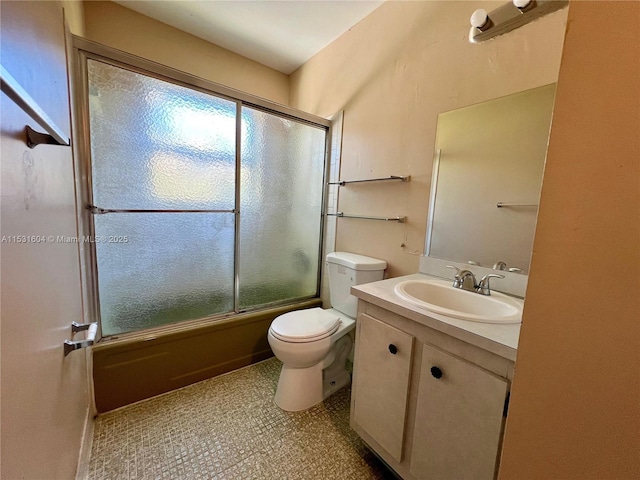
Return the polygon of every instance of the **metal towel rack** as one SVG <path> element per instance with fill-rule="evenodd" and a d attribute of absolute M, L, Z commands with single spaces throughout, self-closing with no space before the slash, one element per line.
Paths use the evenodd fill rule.
<path fill-rule="evenodd" d="M 328 185 L 338 185 L 343 186 L 347 184 L 360 183 L 371 182 L 390 181 L 394 181 L 409 182 L 411 178 L 410 176 L 396 176 L 392 175 L 388 177 L 375 178 L 369 179 L 353 180 L 347 181 L 343 180 L 335 182 L 329 182 Z"/>
<path fill-rule="evenodd" d="M 343 180 L 335 182 L 329 182 L 328 185 L 336 185 L 343 186 L 347 184 L 372 182 L 391 181 L 409 182 L 411 178 L 410 176 L 400 176 L 390 175 L 392 176 L 367 179 L 353 180 L 347 181 Z M 405 223 L 406 219 L 406 216 L 388 217 L 383 217 L 359 215 L 346 214 L 342 212 L 338 212 L 334 213 L 328 213 L 326 215 L 347 218 L 373 220 L 392 222 Z"/>
<path fill-rule="evenodd" d="M 497 208 L 510 207 L 536 207 L 540 206 L 538 204 L 522 203 L 516 203 L 498 202 L 496 205 Z"/>
<path fill-rule="evenodd" d="M 70 146 L 70 139 L 51 119 L 8 71 L 0 64 L 0 83 L 2 92 L 14 101 L 19 107 L 48 132 L 47 134 L 40 133 L 34 130 L 30 127 L 26 125 L 27 145 L 30 149 L 40 144 L 46 144 Z"/>
<path fill-rule="evenodd" d="M 399 217 L 401 216 L 395 217 L 379 217 L 371 216 L 355 215 L 345 214 L 342 212 L 337 212 L 335 213 L 327 213 L 327 215 L 345 218 L 363 219 L 372 220 L 389 221 L 401 223 L 405 223 L 406 218 L 405 216 Z"/>

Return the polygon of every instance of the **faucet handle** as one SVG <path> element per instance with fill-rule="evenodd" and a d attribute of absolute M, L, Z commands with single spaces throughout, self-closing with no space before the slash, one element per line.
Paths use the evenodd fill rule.
<path fill-rule="evenodd" d="M 495 274 L 487 274 L 481 279 L 476 288 L 476 292 L 483 295 L 487 295 L 491 295 L 489 282 L 490 278 L 505 278 L 505 275 Z"/>
<path fill-rule="evenodd" d="M 454 278 L 453 287 L 458 288 L 462 287 L 462 280 L 459 274 L 463 271 L 461 269 L 455 266 L 449 265 L 445 267 L 448 268 L 456 270 L 456 272 Z"/>
<path fill-rule="evenodd" d="M 455 278 L 460 278 L 460 272 L 463 272 L 457 267 L 452 266 L 454 265 L 447 265 L 447 268 L 449 268 L 456 271 L 455 276 Z"/>

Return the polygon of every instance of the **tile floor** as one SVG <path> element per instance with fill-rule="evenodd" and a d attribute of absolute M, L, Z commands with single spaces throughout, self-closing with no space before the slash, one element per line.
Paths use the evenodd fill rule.
<path fill-rule="evenodd" d="M 393 477 L 367 448 L 349 426 L 350 388 L 344 388 L 322 403 L 304 412 L 284 412 L 272 403 L 281 364 L 276 358 L 272 359 L 99 416 L 96 420 L 89 470 L 89 480 L 137 479 L 323 479 L 385 479 Z"/>

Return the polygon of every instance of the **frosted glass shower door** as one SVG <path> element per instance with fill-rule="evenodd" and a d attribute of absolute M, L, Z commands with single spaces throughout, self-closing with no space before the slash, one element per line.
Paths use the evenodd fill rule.
<path fill-rule="evenodd" d="M 88 90 L 86 105 L 90 130 L 90 161 L 85 170 L 95 244 L 90 247 L 92 267 L 88 277 L 95 285 L 92 298 L 99 312 L 103 337 L 202 318 L 287 303 L 318 296 L 327 126 L 308 118 L 291 117 L 294 111 L 279 112 L 268 105 L 252 104 L 204 89 L 200 81 L 190 87 L 189 79 L 172 82 L 166 77 L 100 57 L 87 56 L 86 63 Z"/>
<path fill-rule="evenodd" d="M 103 337 L 234 310 L 235 207 L 236 189 L 236 123 L 238 103 L 88 58 L 89 112 L 91 136 L 91 176 L 93 205 L 109 213 L 94 214 L 95 244 L 99 304 Z"/>
<path fill-rule="evenodd" d="M 318 294 L 319 253 L 320 249 L 326 129 L 282 117 L 242 105 L 242 136 L 240 194 L 241 215 L 240 220 L 239 274 L 240 308 L 248 308 L 271 303 L 314 296 Z"/>

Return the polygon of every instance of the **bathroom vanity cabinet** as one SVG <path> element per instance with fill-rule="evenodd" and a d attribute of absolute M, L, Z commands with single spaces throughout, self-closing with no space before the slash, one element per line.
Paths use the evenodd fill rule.
<path fill-rule="evenodd" d="M 442 322 L 400 304 L 394 304 L 353 288 L 352 293 L 359 297 L 351 407 L 351 426 L 371 448 L 404 479 L 494 479 L 497 475 L 502 437 L 508 404 L 509 389 L 514 369 L 515 350 L 485 348 L 483 344 L 492 340 L 484 338 L 472 343 L 464 340 L 466 334 L 458 326 Z"/>

